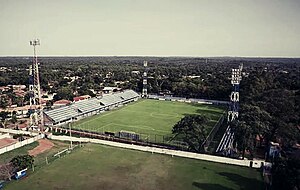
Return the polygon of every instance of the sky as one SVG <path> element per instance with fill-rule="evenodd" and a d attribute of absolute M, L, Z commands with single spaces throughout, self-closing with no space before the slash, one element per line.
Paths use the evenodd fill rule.
<path fill-rule="evenodd" d="M 127 56 L 197 56 L 201 57 L 210 56 L 300 57 L 300 0 L 0 0 L 0 56 L 25 56 L 33 54 L 33 50 L 28 41 L 38 37 L 42 43 L 38 48 L 38 54 L 42 56 Z"/>

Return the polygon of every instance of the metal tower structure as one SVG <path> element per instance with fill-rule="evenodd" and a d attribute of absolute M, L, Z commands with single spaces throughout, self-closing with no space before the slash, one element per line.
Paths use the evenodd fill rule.
<path fill-rule="evenodd" d="M 232 69 L 232 73 L 231 82 L 233 88 L 230 97 L 230 105 L 228 113 L 228 122 L 231 122 L 238 118 L 239 110 L 239 85 L 242 78 L 241 73 L 243 68 L 243 64 L 241 64 L 238 69 Z"/>
<path fill-rule="evenodd" d="M 148 87 L 147 82 L 147 71 L 148 73 L 147 61 L 144 61 L 143 65 L 144 65 L 143 80 L 143 85 L 142 94 L 142 98 L 147 98 L 148 94 L 147 93 L 147 85 Z"/>
<path fill-rule="evenodd" d="M 32 65 L 29 66 L 29 84 L 30 104 L 30 127 L 38 127 L 38 129 L 42 130 L 44 124 L 43 117 L 43 111 L 40 86 L 39 69 L 39 65 L 38 61 L 37 56 L 36 46 L 40 45 L 40 43 L 39 39 L 35 39 L 29 42 L 31 46 L 32 44 L 34 52 L 33 56 Z"/>
<path fill-rule="evenodd" d="M 227 121 L 228 121 L 228 126 L 216 150 L 216 152 L 222 152 L 226 154 L 224 155 L 229 155 L 231 154 L 231 150 L 235 147 L 233 146 L 234 136 L 234 132 L 231 130 L 230 123 L 237 119 L 239 115 L 239 85 L 242 78 L 241 73 L 243 68 L 243 64 L 241 64 L 238 69 L 232 69 L 231 81 L 232 87 L 232 91 L 230 95 L 230 102 Z"/>

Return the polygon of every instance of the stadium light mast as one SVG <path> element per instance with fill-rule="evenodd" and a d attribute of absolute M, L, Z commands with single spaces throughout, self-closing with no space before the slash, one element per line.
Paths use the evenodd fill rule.
<path fill-rule="evenodd" d="M 241 64 L 238 69 L 232 69 L 232 72 L 231 83 L 233 87 L 233 89 L 230 96 L 230 105 L 228 113 L 228 122 L 231 122 L 238 118 L 239 110 L 239 85 L 242 78 L 241 73 L 243 68 L 243 64 Z"/>
<path fill-rule="evenodd" d="M 39 39 L 35 39 L 30 41 L 30 45 L 33 46 L 33 58 L 32 65 L 29 66 L 29 84 L 30 104 L 30 127 L 39 127 L 40 130 L 43 130 L 44 121 L 43 118 L 43 111 L 41 95 L 40 83 L 39 72 L 39 65 L 37 55 L 36 46 L 40 45 L 40 41 Z"/>
<path fill-rule="evenodd" d="M 231 123 L 235 120 L 238 119 L 239 113 L 239 88 L 240 82 L 242 79 L 242 74 L 243 64 L 240 64 L 238 69 L 232 69 L 232 72 L 231 83 L 233 87 L 233 89 L 230 96 L 230 105 L 228 113 L 228 122 Z M 233 144 L 234 138 L 234 132 L 230 132 L 231 133 L 231 137 L 228 144 L 229 147 L 227 148 L 232 149 L 234 148 Z M 231 131 L 231 127 L 230 130 Z"/>
<path fill-rule="evenodd" d="M 147 61 L 144 61 L 143 64 L 144 68 L 143 77 L 143 85 L 142 94 L 142 98 L 147 98 L 148 94 L 147 93 L 147 73 L 148 69 L 147 65 Z"/>
<path fill-rule="evenodd" d="M 239 115 L 239 85 L 242 78 L 241 74 L 243 69 L 243 64 L 241 64 L 238 69 L 232 69 L 231 80 L 232 87 L 232 91 L 230 95 L 230 101 L 228 113 L 228 119 L 227 117 L 228 124 L 227 128 L 216 150 L 216 152 L 222 152 L 226 154 L 226 155 L 230 154 L 231 150 L 233 149 L 234 133 L 231 128 L 230 125 L 233 121 L 237 119 Z"/>

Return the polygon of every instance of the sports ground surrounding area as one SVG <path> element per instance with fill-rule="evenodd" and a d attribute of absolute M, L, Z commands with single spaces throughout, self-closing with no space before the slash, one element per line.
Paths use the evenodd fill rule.
<path fill-rule="evenodd" d="M 215 125 L 220 117 L 225 112 L 223 108 L 205 104 L 196 104 L 179 102 L 169 101 L 163 101 L 147 99 L 143 99 L 136 102 L 125 105 L 117 109 L 105 112 L 102 114 L 83 119 L 73 125 L 74 128 L 100 132 L 112 132 L 129 131 L 141 134 L 142 139 L 151 138 L 153 141 L 154 135 L 158 135 L 154 138 L 159 138 L 159 136 L 171 136 L 173 126 L 183 117 L 188 114 L 199 114 L 207 116 L 209 118 L 209 122 L 207 126 L 208 132 Z"/>
<path fill-rule="evenodd" d="M 184 189 L 219 190 L 240 189 L 248 190 L 256 189 L 258 190 L 263 188 L 262 178 L 259 171 L 251 168 L 241 167 L 183 158 L 148 153 L 137 151 L 92 144 L 86 144 L 85 146 L 74 151 L 64 157 L 57 159 L 32 173 L 27 177 L 18 181 L 14 181 L 8 184 L 5 189 L 33 189 L 31 190 L 40 189 L 48 190 L 57 189 L 143 189 L 147 190 L 166 189 L 173 189 L 171 190 Z"/>

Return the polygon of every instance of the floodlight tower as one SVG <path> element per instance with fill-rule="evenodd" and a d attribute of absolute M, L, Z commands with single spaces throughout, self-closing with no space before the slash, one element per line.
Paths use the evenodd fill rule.
<path fill-rule="evenodd" d="M 36 46 L 41 44 L 40 43 L 39 39 L 35 39 L 31 41 L 30 40 L 30 45 L 32 45 L 34 51 L 32 65 L 29 66 L 29 84 L 30 104 L 30 127 L 34 127 L 34 126 L 38 127 L 41 131 L 44 123 L 43 118 L 43 110 L 41 98 L 40 80 L 39 75 L 39 65 L 37 57 Z"/>
<path fill-rule="evenodd" d="M 238 118 L 239 110 L 239 85 L 242 78 L 241 73 L 243 68 L 243 64 L 241 64 L 238 69 L 232 69 L 232 72 L 231 83 L 233 87 L 233 89 L 230 96 L 230 105 L 228 113 L 228 122 L 231 122 Z"/>
<path fill-rule="evenodd" d="M 147 65 L 147 61 L 144 61 L 143 65 L 144 65 L 143 80 L 143 85 L 142 94 L 142 98 L 147 98 L 147 73 L 148 69 Z"/>
<path fill-rule="evenodd" d="M 228 113 L 228 125 L 226 130 L 216 150 L 216 152 L 222 152 L 226 154 L 224 155 L 229 155 L 231 154 L 231 150 L 235 147 L 233 145 L 234 137 L 234 133 L 231 128 L 231 123 L 238 118 L 239 114 L 239 85 L 242 78 L 241 74 L 243 67 L 242 63 L 238 69 L 232 69 L 231 82 L 233 89 L 230 96 L 230 101 Z"/>
<path fill-rule="evenodd" d="M 233 87 L 233 91 L 231 92 L 230 101 L 230 105 L 228 113 L 228 123 L 230 123 L 237 119 L 239 115 L 239 85 L 242 78 L 242 77 L 241 73 L 243 68 L 243 64 L 241 64 L 238 69 L 232 69 L 232 74 L 231 83 Z M 231 127 L 230 129 L 230 139 L 228 144 L 228 148 L 231 149 L 235 148 L 234 147 L 233 143 L 234 141 L 234 132 L 231 132 Z M 230 124 L 229 125 L 230 127 Z"/>

